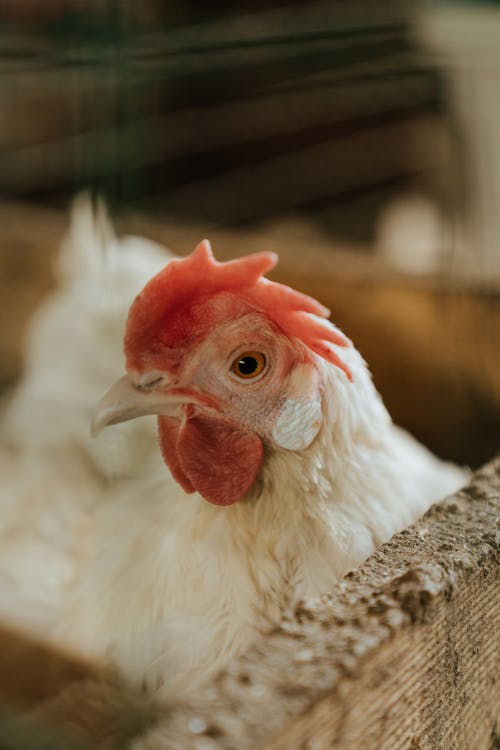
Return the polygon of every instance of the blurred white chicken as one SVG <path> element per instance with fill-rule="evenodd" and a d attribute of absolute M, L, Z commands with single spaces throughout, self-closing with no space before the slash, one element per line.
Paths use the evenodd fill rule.
<path fill-rule="evenodd" d="M 117 241 L 102 208 L 93 211 L 87 198 L 76 202 L 61 258 L 59 287 L 35 316 L 28 344 L 26 371 L 5 412 L 1 461 L 3 479 L 0 500 L 0 617 L 46 638 L 117 666 L 129 678 L 177 697 L 195 689 L 276 620 L 291 597 L 319 595 L 385 541 L 466 480 L 466 472 L 438 460 L 390 420 L 360 354 L 325 317 L 328 312 L 312 299 L 261 277 L 276 262 L 274 255 L 265 252 L 226 264 L 215 263 L 206 241 L 186 260 L 176 260 L 159 273 L 171 255 L 154 243 L 131 236 Z M 95 429 L 146 414 L 158 414 L 159 451 L 156 422 L 150 415 L 110 428 L 93 441 L 88 430 L 93 403 L 123 370 L 122 340 L 128 308 L 135 295 L 152 275 L 157 274 L 133 304 L 126 327 L 125 346 L 127 372 L 102 400 L 94 417 Z"/>

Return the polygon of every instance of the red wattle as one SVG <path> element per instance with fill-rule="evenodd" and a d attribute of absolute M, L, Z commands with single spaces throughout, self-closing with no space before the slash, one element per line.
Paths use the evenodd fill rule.
<path fill-rule="evenodd" d="M 198 491 L 209 502 L 219 505 L 230 505 L 242 498 L 255 481 L 263 459 L 263 446 L 259 437 L 254 433 L 246 431 L 220 417 L 195 415 L 188 418 L 182 425 L 167 417 L 159 417 L 160 444 L 163 457 L 176 481 L 188 492 Z"/>
<path fill-rule="evenodd" d="M 161 416 L 158 419 L 158 425 L 160 449 L 164 461 L 168 467 L 173 477 L 187 493 L 192 494 L 195 490 L 189 479 L 183 471 L 180 464 L 177 446 L 180 429 L 180 425 L 179 421 L 169 417 Z"/>

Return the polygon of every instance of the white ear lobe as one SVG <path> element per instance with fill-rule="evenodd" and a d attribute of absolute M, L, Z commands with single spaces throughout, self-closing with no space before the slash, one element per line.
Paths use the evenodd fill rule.
<path fill-rule="evenodd" d="M 309 396 L 287 399 L 280 410 L 272 432 L 272 437 L 280 447 L 290 450 L 303 450 L 309 446 L 319 432 L 322 422 L 322 415 L 321 402 L 317 394 Z"/>
<path fill-rule="evenodd" d="M 321 399 L 318 382 L 318 373 L 314 367 L 304 364 L 297 367 L 291 375 L 287 391 L 287 397 L 280 410 L 272 431 L 272 437 L 280 447 L 290 450 L 303 450 L 310 445 L 320 430 L 323 417 Z"/>

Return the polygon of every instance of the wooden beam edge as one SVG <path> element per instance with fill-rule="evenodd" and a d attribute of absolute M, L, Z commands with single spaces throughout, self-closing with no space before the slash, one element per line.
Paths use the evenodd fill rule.
<path fill-rule="evenodd" d="M 346 712 L 355 711 L 356 695 L 360 701 L 375 662 L 395 671 L 409 669 L 406 688 L 411 691 L 416 683 L 425 689 L 426 671 L 438 662 L 446 642 L 465 629 L 483 627 L 486 643 L 498 633 L 491 618 L 500 616 L 498 573 L 500 531 L 497 522 L 500 505 L 500 457 L 479 470 L 465 489 L 433 506 L 419 522 L 399 533 L 318 601 L 300 602 L 271 633 L 263 636 L 248 653 L 235 660 L 196 701 L 180 705 L 133 745 L 135 750 L 233 750 L 336 747 L 351 748 L 351 744 L 332 744 L 332 732 L 326 745 L 319 737 L 314 745 L 314 730 L 323 724 L 308 722 L 308 715 L 319 717 L 326 700 L 329 705 L 327 723 L 346 719 Z M 428 642 L 431 653 L 423 669 L 404 658 L 424 652 Z M 482 603 L 479 622 L 463 604 L 472 607 L 476 601 L 467 594 L 473 588 Z M 394 700 L 394 693 L 371 689 L 371 694 Z M 397 744 L 382 747 L 444 747 L 426 743 L 421 745 Z M 413 713 L 403 701 L 400 717 Z M 416 717 L 423 723 L 429 718 L 421 715 L 422 700 Z M 366 742 L 363 750 L 380 746 Z M 335 707 L 343 713 L 335 719 Z"/>

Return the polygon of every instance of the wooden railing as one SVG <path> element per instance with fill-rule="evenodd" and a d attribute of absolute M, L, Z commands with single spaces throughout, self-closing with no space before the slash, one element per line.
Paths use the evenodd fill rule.
<path fill-rule="evenodd" d="M 499 562 L 500 458 L 475 474 L 469 487 L 433 507 L 418 523 L 396 535 L 320 601 L 300 604 L 275 631 L 265 637 L 245 656 L 235 661 L 196 703 L 179 707 L 135 746 L 134 750 L 415 750 L 491 750 L 498 747 L 500 731 L 500 589 Z"/>

